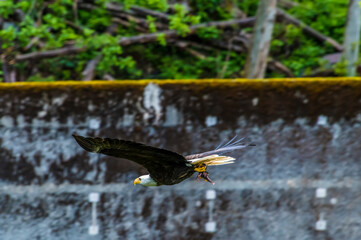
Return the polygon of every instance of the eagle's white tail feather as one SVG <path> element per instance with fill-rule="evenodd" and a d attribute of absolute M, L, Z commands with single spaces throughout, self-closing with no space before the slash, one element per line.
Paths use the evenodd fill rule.
<path fill-rule="evenodd" d="M 208 163 L 206 164 L 210 166 L 215 165 L 221 165 L 230 164 L 234 163 L 234 161 L 230 161 L 218 162 L 215 161 L 213 162 Z"/>
<path fill-rule="evenodd" d="M 188 161 L 193 165 L 203 163 L 209 166 L 216 165 L 222 165 L 234 163 L 234 158 L 227 156 L 211 155 L 206 157 L 189 160 Z"/>

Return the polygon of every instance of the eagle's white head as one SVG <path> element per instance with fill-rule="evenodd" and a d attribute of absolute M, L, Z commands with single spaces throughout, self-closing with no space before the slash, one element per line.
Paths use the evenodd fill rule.
<path fill-rule="evenodd" d="M 134 180 L 134 185 L 139 184 L 145 186 L 158 186 L 158 184 L 151 178 L 149 174 L 147 175 L 143 175 L 139 177 Z"/>

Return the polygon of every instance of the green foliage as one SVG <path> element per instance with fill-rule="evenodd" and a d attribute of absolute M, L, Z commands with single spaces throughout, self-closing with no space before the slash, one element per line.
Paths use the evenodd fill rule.
<path fill-rule="evenodd" d="M 223 5 L 225 1 L 223 0 L 195 0 L 191 1 L 191 6 L 192 8 L 202 20 L 206 22 L 211 21 L 223 19 L 228 19 L 233 18 L 231 14 Z M 239 2 L 243 2 L 245 1 L 241 1 Z"/>
<path fill-rule="evenodd" d="M 92 49 L 98 49 L 109 46 L 118 46 L 120 50 L 115 54 L 119 54 L 121 53 L 121 49 L 119 45 L 118 44 L 118 38 L 117 36 L 113 36 L 109 34 L 105 33 L 97 35 L 96 35 L 86 39 L 85 40 L 83 44 L 88 47 Z"/>
<path fill-rule="evenodd" d="M 128 10 L 131 6 L 135 4 L 136 1 L 134 0 L 125 0 L 121 1 L 117 1 L 121 3 L 122 3 L 125 9 Z"/>
<path fill-rule="evenodd" d="M 28 11 L 31 6 L 29 1 L 25 0 L 21 1 L 19 1 L 16 5 L 16 7 L 24 12 Z"/>
<path fill-rule="evenodd" d="M 207 39 L 215 39 L 220 37 L 221 31 L 219 30 L 215 27 L 205 27 L 207 28 L 202 28 L 197 30 L 197 34 L 200 38 Z"/>
<path fill-rule="evenodd" d="M 157 18 L 148 15 L 147 18 L 148 25 L 149 29 L 149 32 L 153 33 L 157 31 L 155 23 L 156 19 Z"/>
<path fill-rule="evenodd" d="M 136 5 L 143 6 L 150 9 L 162 11 L 166 11 L 167 10 L 169 6 L 167 2 L 167 0 L 136 0 L 135 3 Z"/>
<path fill-rule="evenodd" d="M 3 18 L 8 18 L 9 16 L 9 15 L 13 14 L 13 13 L 16 8 L 16 7 L 12 0 L 3 0 L 1 1 L 0 2 L 0 16 L 5 17 Z"/>
<path fill-rule="evenodd" d="M 26 80 L 29 82 L 51 82 L 55 81 L 55 77 L 53 76 L 49 76 L 45 77 L 41 76 L 38 72 L 38 74 L 31 76 Z"/>
<path fill-rule="evenodd" d="M 179 35 L 183 36 L 183 37 L 187 35 L 190 31 L 188 24 L 195 25 L 193 24 L 197 24 L 201 21 L 199 16 L 195 16 L 189 15 L 187 11 L 184 6 L 179 4 L 175 4 L 174 7 L 176 13 L 172 16 L 170 17 L 169 28 L 177 31 Z"/>
<path fill-rule="evenodd" d="M 257 15 L 256 14 L 259 0 L 248 0 L 246 1 L 239 1 L 239 8 L 241 9 L 246 13 L 251 16 Z"/>
<path fill-rule="evenodd" d="M 273 35 L 273 39 L 271 43 L 271 55 L 274 56 L 286 66 L 297 76 L 303 76 L 311 73 L 316 69 L 320 68 L 322 69 L 325 65 L 321 58 L 326 54 L 336 52 L 329 44 L 318 42 L 313 38 L 304 34 L 301 28 L 293 25 L 280 23 L 275 25 Z M 290 9 L 289 13 L 301 20 L 305 24 L 330 37 L 341 43 L 343 42 L 344 29 L 346 20 L 348 2 L 343 0 L 312 1 L 310 0 L 299 0 L 299 6 Z M 337 74 L 342 74 L 341 67 L 337 67 Z"/>
<path fill-rule="evenodd" d="M 162 46 L 165 46 L 166 44 L 165 34 L 164 33 L 160 33 L 158 34 L 157 35 L 157 39 L 158 43 Z"/>
<path fill-rule="evenodd" d="M 342 59 L 342 60 L 335 64 L 334 70 L 335 70 L 336 75 L 341 76 L 345 76 L 347 72 L 346 68 L 347 64 L 346 60 L 344 59 Z"/>
<path fill-rule="evenodd" d="M 240 77 L 239 69 L 239 65 L 243 66 L 246 58 L 245 54 L 240 54 L 231 52 L 228 63 L 226 60 L 227 58 L 227 51 L 219 51 L 213 56 L 209 56 L 204 59 L 200 59 L 196 58 L 187 52 L 171 46 L 160 47 L 155 44 L 151 44 L 146 47 L 142 46 L 134 46 L 128 50 L 128 54 L 131 54 L 137 56 L 138 61 L 142 63 L 146 71 L 143 72 L 142 77 L 148 79 L 154 78 L 163 79 L 178 79 L 201 78 L 214 78 L 220 73 L 226 64 L 225 72 L 223 77 L 228 78 L 233 78 Z M 154 54 L 155 51 L 159 54 Z"/>
<path fill-rule="evenodd" d="M 111 23 L 111 15 L 109 15 L 105 8 L 99 8 L 101 7 L 89 11 L 81 9 L 80 9 L 78 13 L 79 15 L 79 21 L 83 27 L 84 26 L 85 26 L 95 31 L 104 32 Z"/>
<path fill-rule="evenodd" d="M 163 11 L 163 12 L 167 10 L 169 7 L 167 0 L 117 0 L 113 2 L 117 2 L 120 3 L 124 5 L 125 9 L 129 9 L 131 6 L 132 5 L 136 5 L 140 6 L 154 10 Z"/>
<path fill-rule="evenodd" d="M 332 37 L 340 42 L 344 41 L 343 40 L 344 28 L 347 18 L 347 13 L 348 1 L 340 0 L 332 0 L 318 1 L 305 0 L 299 1 L 300 5 L 291 9 L 290 12 L 291 14 L 300 19 L 306 24 L 315 29 L 323 33 L 324 35 Z"/>
<path fill-rule="evenodd" d="M 8 48 L 12 46 L 14 46 L 14 41 L 16 37 L 16 29 L 12 26 L 9 27 L 5 29 L 1 30 L 0 31 L 0 35 L 1 43 L 1 48 L 4 49 Z"/>
<path fill-rule="evenodd" d="M 109 74 L 118 79 L 159 78 L 188 78 L 239 77 L 245 63 L 246 53 L 241 54 L 210 46 L 210 39 L 228 41 L 230 34 L 228 29 L 222 30 L 212 27 L 200 29 L 190 39 L 198 45 L 178 48 L 172 43 L 168 44 L 164 34 L 158 32 L 162 30 L 157 23 L 168 24 L 169 29 L 175 29 L 180 36 L 186 37 L 190 30 L 190 26 L 202 22 L 227 20 L 232 18 L 232 11 L 226 3 L 233 0 L 195 0 L 189 1 L 190 12 L 181 4 L 169 5 L 175 1 L 159 0 L 106 0 L 82 1 L 94 6 L 90 9 L 75 8 L 73 0 L 56 0 L 52 1 L 36 0 L 0 0 L 0 15 L 4 21 L 3 27 L 0 31 L 0 50 L 8 56 L 9 62 L 18 54 L 38 52 L 72 46 L 86 47 L 86 51 L 77 54 L 65 55 L 54 58 L 36 60 L 36 68 L 32 61 L 14 64 L 17 74 L 28 81 L 51 81 L 69 79 L 81 79 L 83 70 L 91 60 L 101 56 L 95 70 L 95 79 L 102 79 L 105 74 Z M 317 69 L 331 67 L 321 57 L 335 51 L 329 44 L 317 42 L 314 38 L 304 34 L 301 28 L 283 22 L 275 24 L 271 46 L 271 56 L 285 65 L 297 76 L 303 76 L 311 73 Z M 344 0 L 293 0 L 300 5 L 286 11 L 322 33 L 342 43 L 348 3 Z M 126 11 L 131 11 L 131 6 L 135 5 L 169 14 L 169 22 L 159 20 L 153 16 L 144 16 L 143 21 L 148 24 L 148 32 L 157 34 L 157 42 L 121 47 L 118 43 L 120 38 L 138 35 L 145 32 L 139 30 L 137 20 L 130 20 L 128 25 L 119 24 L 114 27 L 113 16 L 106 8 L 107 2 L 121 3 Z M 246 1 L 236 1 L 238 8 L 248 16 L 255 16 L 259 0 L 248 0 Z M 333 67 L 337 75 L 345 75 L 346 63 L 341 61 Z M 266 77 L 282 76 L 280 74 L 268 72 Z M 243 32 L 252 33 L 253 28 L 245 28 Z M 0 82 L 4 76 L 0 71 Z M 19 11 L 23 13 L 20 18 Z"/>

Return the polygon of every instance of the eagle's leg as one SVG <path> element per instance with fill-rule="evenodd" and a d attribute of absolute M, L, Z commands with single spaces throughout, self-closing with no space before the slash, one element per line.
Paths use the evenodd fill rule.
<path fill-rule="evenodd" d="M 207 172 L 200 172 L 202 173 L 198 173 L 197 177 L 197 181 L 199 181 L 199 179 L 204 179 L 207 183 L 207 181 L 211 183 L 212 185 L 216 184 L 209 178 L 209 173 Z"/>
<path fill-rule="evenodd" d="M 201 178 L 202 173 L 198 173 L 196 179 L 198 182 Z"/>
<path fill-rule="evenodd" d="M 195 167 L 194 170 L 194 171 L 198 172 L 196 179 L 198 182 L 200 179 L 204 179 L 204 180 L 209 182 L 213 184 L 214 185 L 215 183 L 210 179 L 208 175 L 210 174 L 207 172 L 206 171 L 207 165 L 203 163 L 201 163 Z"/>

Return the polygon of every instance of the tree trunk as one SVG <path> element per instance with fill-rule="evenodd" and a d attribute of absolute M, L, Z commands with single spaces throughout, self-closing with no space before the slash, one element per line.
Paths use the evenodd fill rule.
<path fill-rule="evenodd" d="M 274 24 L 276 15 L 276 6 L 277 0 L 260 0 L 256 15 L 256 21 L 252 38 L 251 45 L 247 58 L 245 69 L 245 76 L 248 78 L 263 78 L 265 72 L 269 50 L 270 43 Z"/>
<path fill-rule="evenodd" d="M 361 12 L 359 3 L 361 3 L 361 0 L 350 0 L 349 4 L 346 31 L 345 29 L 344 48 L 344 58 L 346 62 L 346 66 L 347 76 L 356 76 L 356 70 L 359 51 L 360 31 L 360 12 Z"/>

